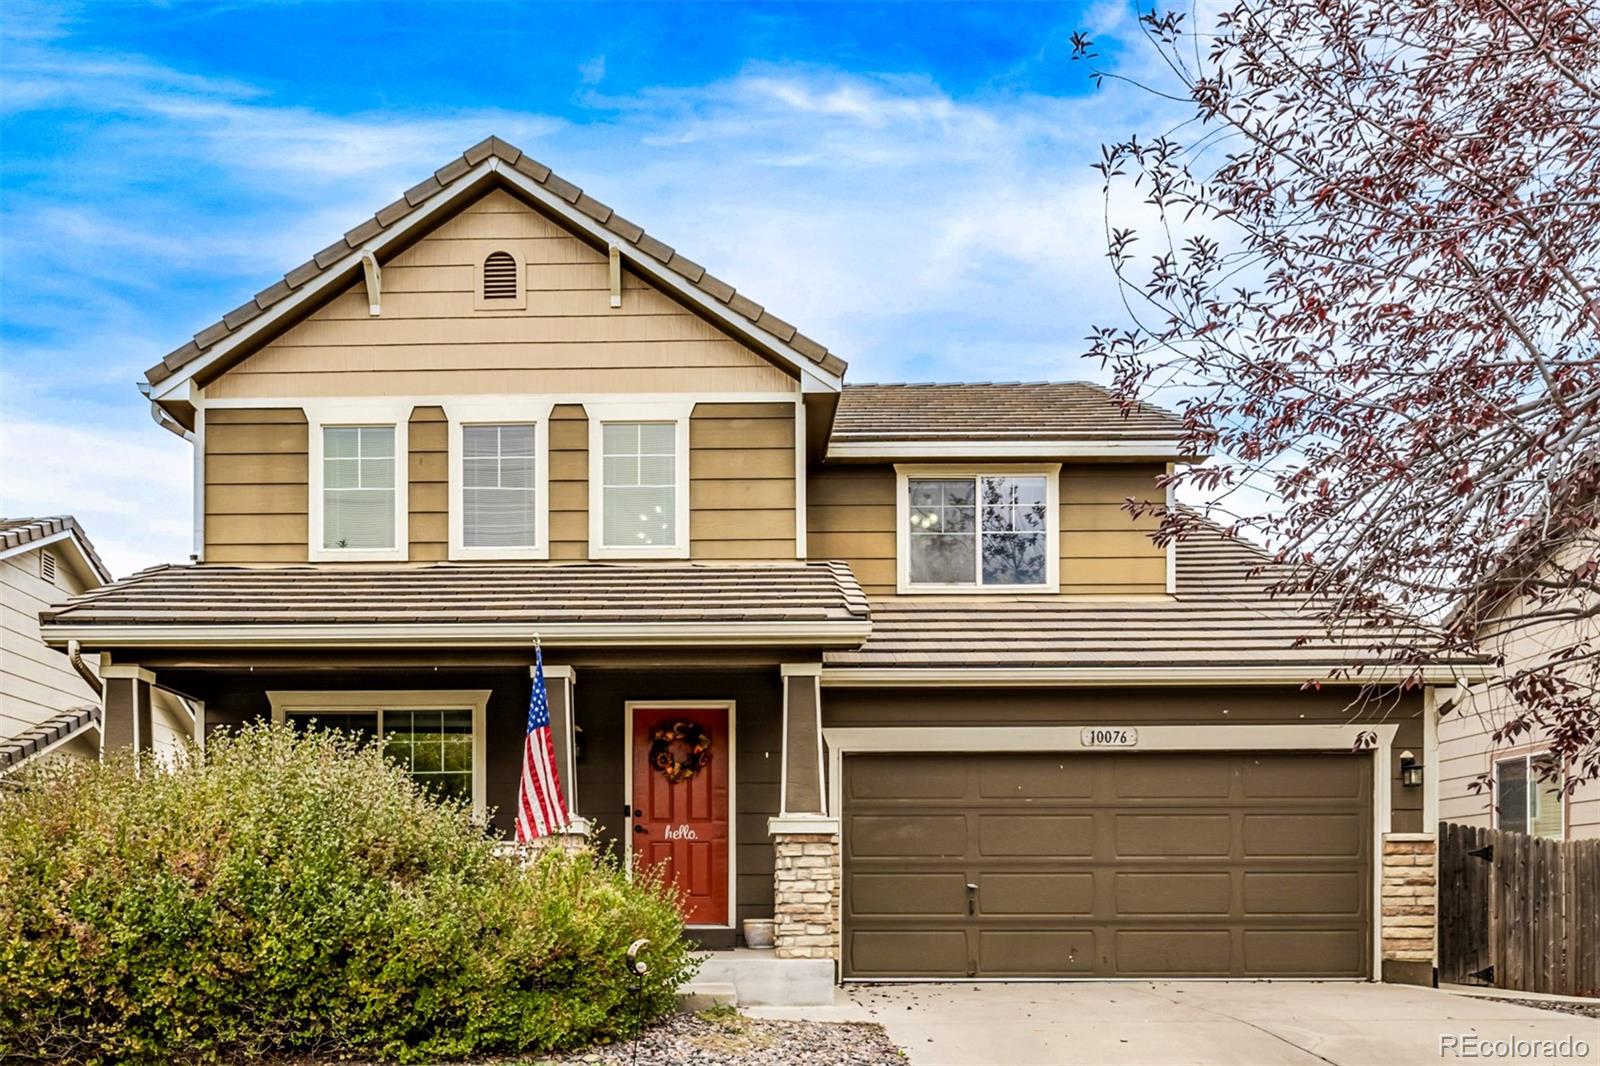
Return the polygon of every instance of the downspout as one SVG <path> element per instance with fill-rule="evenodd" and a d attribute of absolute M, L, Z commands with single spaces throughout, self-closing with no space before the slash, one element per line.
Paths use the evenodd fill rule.
<path fill-rule="evenodd" d="M 104 688 L 102 681 L 95 672 L 82 660 L 80 642 L 74 639 L 68 641 L 67 650 L 69 661 L 74 668 L 94 692 L 98 696 L 103 696 Z"/>

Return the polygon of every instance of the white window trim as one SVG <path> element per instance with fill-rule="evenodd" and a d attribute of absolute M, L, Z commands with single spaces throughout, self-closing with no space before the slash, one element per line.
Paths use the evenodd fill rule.
<path fill-rule="evenodd" d="M 304 409 L 308 424 L 309 480 L 308 557 L 311 562 L 368 561 L 405 562 L 409 556 L 409 421 L 413 405 L 384 401 L 373 403 L 345 401 L 334 405 L 307 404 Z M 395 446 L 394 467 L 395 544 L 389 549 L 331 549 L 323 546 L 324 500 L 324 429 L 341 426 L 393 426 Z"/>
<path fill-rule="evenodd" d="M 553 402 L 547 399 L 534 399 L 524 402 L 508 402 L 497 398 L 481 402 L 455 402 L 445 406 L 448 428 L 448 490 L 447 494 L 449 558 L 454 561 L 485 560 L 543 560 L 549 558 L 549 423 Z M 469 547 L 464 542 L 464 428 L 470 424 L 533 424 L 535 439 L 535 544 L 525 547 Z"/>
<path fill-rule="evenodd" d="M 677 400 L 663 403 L 585 403 L 589 430 L 589 534 L 588 557 L 595 560 L 616 559 L 686 559 L 690 557 L 689 426 L 695 400 Z M 675 422 L 675 544 L 666 546 L 636 547 L 605 546 L 603 540 L 603 425 L 608 422 Z"/>
<path fill-rule="evenodd" d="M 1502 802 L 1499 769 L 1503 764 L 1521 761 L 1526 769 L 1525 786 L 1541 792 L 1544 784 L 1531 764 L 1537 758 L 1548 753 L 1542 750 L 1529 750 L 1521 753 L 1495 756 L 1490 764 L 1493 787 L 1491 809 L 1493 828 L 1501 830 L 1501 812 Z M 1555 836 L 1541 838 L 1559 841 L 1566 840 L 1567 820 L 1567 804 L 1565 795 L 1557 795 L 1556 800 L 1559 812 L 1558 823 L 1559 832 Z M 1521 832 L 1534 836 L 1531 818 Z"/>
<path fill-rule="evenodd" d="M 441 710 L 469 710 L 472 717 L 472 808 L 474 818 L 482 823 L 486 817 L 486 707 L 491 694 L 490 690 L 381 690 L 267 691 L 273 723 L 282 725 L 290 714 L 314 714 L 319 711 L 332 712 L 371 712 L 379 715 L 379 730 L 381 739 L 381 714 L 386 709 L 396 710 L 418 708 Z"/>
<path fill-rule="evenodd" d="M 897 593 L 904 595 L 976 595 L 1001 596 L 1055 593 L 1059 591 L 1060 551 L 1060 463 L 1035 464 L 973 464 L 949 465 L 896 464 L 896 543 Z M 1046 484 L 1046 581 L 1037 585 L 967 585 L 914 583 L 910 580 L 909 481 L 913 478 L 972 478 L 1014 475 L 1044 475 Z M 981 566 L 981 539 L 979 549 Z"/>

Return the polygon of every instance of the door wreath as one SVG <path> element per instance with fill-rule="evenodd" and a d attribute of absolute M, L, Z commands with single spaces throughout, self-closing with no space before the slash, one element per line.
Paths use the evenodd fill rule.
<path fill-rule="evenodd" d="M 701 771 L 711 758 L 711 738 L 699 723 L 687 721 L 677 721 L 654 728 L 651 737 L 652 743 L 649 755 L 651 767 L 673 783 L 691 778 Z"/>

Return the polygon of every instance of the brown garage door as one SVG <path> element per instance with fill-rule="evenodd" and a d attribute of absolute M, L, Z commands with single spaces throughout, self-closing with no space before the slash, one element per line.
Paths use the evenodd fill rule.
<path fill-rule="evenodd" d="M 1075 754 L 848 755 L 843 762 L 844 822 L 843 967 L 848 977 L 1364 977 L 1371 967 L 1371 757 L 1357 754 Z"/>

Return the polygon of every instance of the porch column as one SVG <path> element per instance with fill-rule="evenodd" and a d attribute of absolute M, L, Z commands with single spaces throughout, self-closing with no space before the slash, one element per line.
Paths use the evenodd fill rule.
<path fill-rule="evenodd" d="M 120 750 L 130 749 L 142 756 L 153 749 L 152 701 L 155 673 L 133 664 L 103 664 L 99 672 L 103 683 L 101 733 L 101 756 Z"/>
<path fill-rule="evenodd" d="M 569 813 L 577 820 L 575 765 L 576 761 L 575 698 L 576 673 L 572 666 L 546 665 L 544 671 L 552 737 L 561 789 Z"/>
<path fill-rule="evenodd" d="M 840 918 L 840 859 L 838 819 L 829 814 L 822 746 L 820 678 L 821 663 L 782 664 L 783 706 L 780 814 L 768 822 L 774 848 L 774 907 L 776 955 L 781 958 L 838 958 Z"/>

